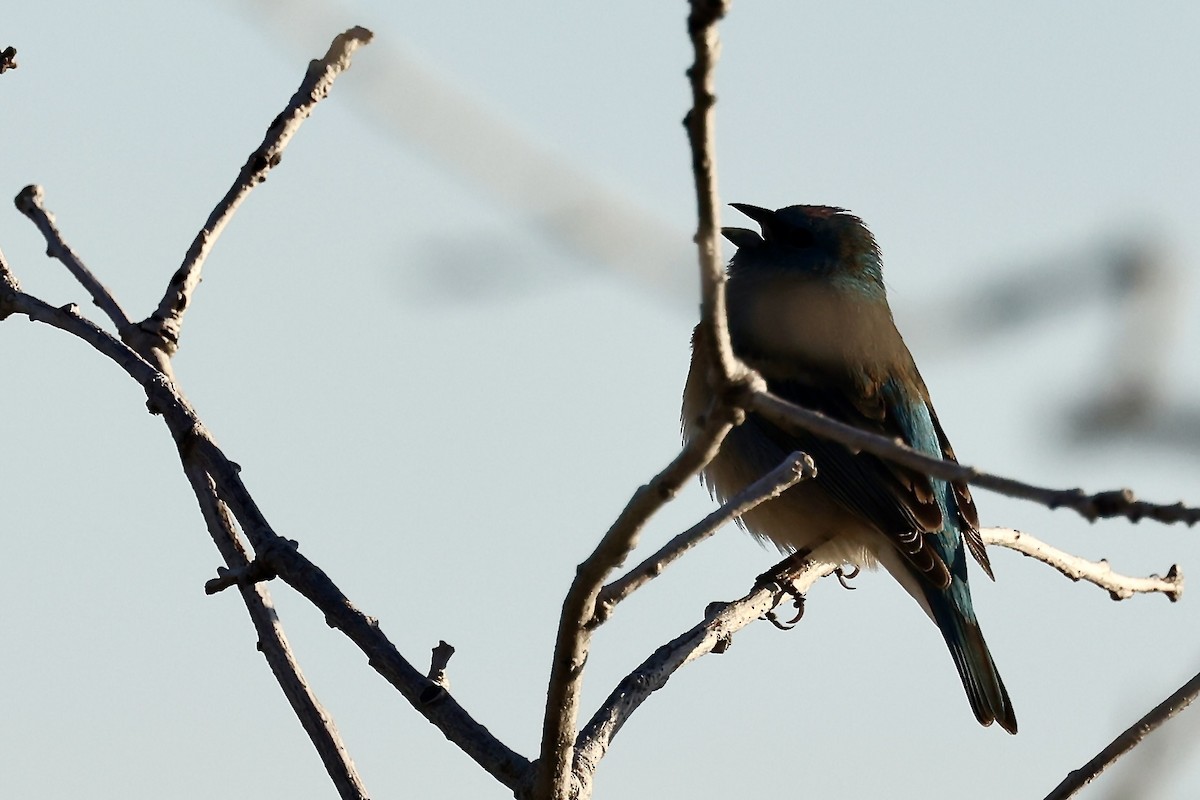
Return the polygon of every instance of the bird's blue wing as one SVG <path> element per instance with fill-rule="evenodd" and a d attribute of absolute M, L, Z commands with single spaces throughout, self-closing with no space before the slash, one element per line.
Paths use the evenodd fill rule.
<path fill-rule="evenodd" d="M 798 448 L 812 456 L 818 468 L 816 482 L 847 509 L 865 519 L 890 538 L 916 571 L 934 586 L 945 589 L 950 583 L 949 566 L 953 559 L 954 537 L 940 536 L 945 526 L 945 498 L 937 498 L 933 482 L 925 475 L 865 453 L 853 453 L 844 446 L 798 429 L 785 430 L 753 414 L 741 426 L 775 444 L 784 454 Z M 859 428 L 891 438 L 898 438 L 927 453 L 927 441 L 937 441 L 937 431 L 928 412 L 922 416 L 889 401 L 887 383 L 877 383 L 875 391 L 844 381 L 768 380 L 768 387 L 777 396 Z"/>

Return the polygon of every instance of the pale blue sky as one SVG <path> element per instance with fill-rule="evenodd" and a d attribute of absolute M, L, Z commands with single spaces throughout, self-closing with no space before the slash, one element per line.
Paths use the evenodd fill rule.
<path fill-rule="evenodd" d="M 216 246 L 185 328 L 176 367 L 183 387 L 268 514 L 419 665 L 440 638 L 457 646 L 450 674 L 456 697 L 514 749 L 535 756 L 554 620 L 574 568 L 634 490 L 674 455 L 695 294 L 691 178 L 681 120 L 687 108 L 685 3 L 85 3 L 67 0 L 6 7 L 0 44 L 17 46 L 20 69 L 0 77 L 0 195 L 39 182 L 72 245 L 139 318 L 150 312 L 200 224 L 330 37 L 355 23 L 377 32 Z M 807 3 L 735 2 L 719 67 L 718 146 L 722 198 L 772 207 L 801 202 L 843 205 L 862 215 L 882 244 L 892 300 L 961 459 L 986 469 L 1062 487 L 1133 487 L 1150 500 L 1200 502 L 1196 439 L 1133 433 L 1105 443 L 1071 438 L 1072 411 L 1109 386 L 1119 315 L 1085 271 L 1077 290 L 1046 289 L 1050 314 L 991 337 L 968 323 L 995 309 L 986 288 L 1081 257 L 1122 235 L 1153 237 L 1178 281 L 1155 315 L 1172 321 L 1158 345 L 1164 415 L 1195 416 L 1200 192 L 1197 9 L 1186 3 Z M 6 569 L 0 588 L 0 796 L 329 798 L 334 792 L 258 653 L 239 599 L 201 591 L 218 564 L 162 423 L 146 414 L 138 387 L 82 343 L 13 318 L 0 326 L 0 549 Z M 981 620 L 1021 721 L 1018 737 L 976 725 L 938 633 L 886 575 L 863 575 L 852 594 L 829 582 L 813 591 L 803 625 L 786 635 L 761 624 L 738 635 L 730 653 L 689 665 L 632 718 L 600 769 L 596 796 L 1039 797 L 1198 668 L 1200 605 L 1148 597 L 1120 603 L 1006 551 L 993 553 L 998 583 L 972 578 Z M 506 797 L 379 679 L 355 650 L 282 585 L 271 586 L 299 658 L 342 731 L 374 797 Z M 731 527 L 628 603 L 597 636 L 585 688 L 589 712 L 643 656 L 699 619 L 708 601 L 738 597 L 775 558 Z M 584 257 L 545 233 L 544 219 L 487 189 L 446 152 L 488 155 L 496 137 L 464 125 L 447 128 L 413 83 L 413 68 L 460 93 L 562 169 L 519 195 L 559 205 L 596 188 L 646 229 L 625 232 L 610 258 Z M 1135 575 L 1200 564 L 1193 530 L 1084 521 L 979 491 L 983 523 L 1016 527 Z M 0 205 L 0 246 L 30 293 L 94 311 L 19 213 Z M 1191 713 L 1167 727 L 1145 798 L 1192 798 L 1200 789 Z M 645 540 L 655 546 L 712 508 L 697 485 L 651 524 Z M 1082 796 L 1114 797 L 1120 775 Z"/>

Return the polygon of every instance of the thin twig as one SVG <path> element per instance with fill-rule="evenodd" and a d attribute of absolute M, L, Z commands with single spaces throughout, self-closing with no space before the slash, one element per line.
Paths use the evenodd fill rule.
<path fill-rule="evenodd" d="M 1044 800 L 1064 800 L 1071 797 L 1098 776 L 1108 767 L 1135 747 L 1151 733 L 1188 706 L 1200 693 L 1200 674 L 1197 674 L 1162 702 L 1115 738 L 1112 742 L 1084 765 L 1068 774 L 1066 778 L 1046 796 Z"/>
<path fill-rule="evenodd" d="M 899 442 L 837 421 L 823 414 L 791 404 L 766 391 L 750 385 L 748 409 L 785 428 L 796 427 L 842 444 L 855 451 L 864 451 L 931 476 L 954 482 L 964 482 L 1009 496 L 1033 501 L 1052 509 L 1063 507 L 1072 509 L 1091 522 L 1099 518 L 1123 517 L 1135 522 L 1147 517 L 1167 524 L 1181 522 L 1192 525 L 1200 520 L 1200 508 L 1186 506 L 1181 502 L 1169 505 L 1139 501 L 1132 490 L 1122 489 L 1088 495 L 1081 489 L 1060 490 L 1041 487 L 988 473 L 971 466 L 922 454 Z"/>
<path fill-rule="evenodd" d="M 598 597 L 596 611 L 588 627 L 596 627 L 606 622 L 616 605 L 661 573 L 670 564 L 713 534 L 728 522 L 738 518 L 764 502 L 773 499 L 800 481 L 815 478 L 816 468 L 811 458 L 803 453 L 795 452 L 773 470 L 733 496 L 717 510 L 692 527 L 673 538 L 662 547 L 624 575 L 603 587 Z"/>
<path fill-rule="evenodd" d="M 579 566 L 563 603 L 552 662 L 543 727 L 541 750 L 533 797 L 542 800 L 565 800 L 577 796 L 578 783 L 573 784 L 574 744 L 584 669 L 593 632 L 588 625 L 595 612 L 597 596 L 605 578 L 620 565 L 636 545 L 641 529 L 649 518 L 669 500 L 716 455 L 722 441 L 741 416 L 724 405 L 709 412 L 703 429 L 687 443 L 677 457 L 648 483 L 638 489 L 591 554 Z"/>
<path fill-rule="evenodd" d="M 24 188 L 16 197 L 14 202 L 17 209 L 31 220 L 42 234 L 47 244 L 46 255 L 61 262 L 90 295 L 94 304 L 101 309 L 113 323 L 119 336 L 124 340 L 132 324 L 129 318 L 109 290 L 88 268 L 63 238 L 55 223 L 55 216 L 44 206 L 44 191 L 41 186 L 31 185 Z"/>
<path fill-rule="evenodd" d="M 1171 565 L 1165 577 L 1161 577 L 1156 574 L 1145 577 L 1127 576 L 1114 572 L 1106 559 L 1098 562 L 1089 561 L 1053 547 L 1024 532 L 1003 528 L 984 528 L 979 531 L 986 544 L 1006 547 L 1049 565 L 1073 581 L 1085 581 L 1107 590 L 1113 600 L 1124 600 L 1140 593 L 1161 593 L 1174 603 L 1181 597 L 1184 587 L 1184 576 L 1176 565 Z"/>
<path fill-rule="evenodd" d="M 265 181 L 271 169 L 280 163 L 283 151 L 304 120 L 311 114 L 317 103 L 326 98 L 337 76 L 349 67 L 352 54 L 360 46 L 370 42 L 374 35 L 363 27 L 354 27 L 335 37 L 324 57 L 311 62 L 300 86 L 285 109 L 271 123 L 261 144 L 249 157 L 229 190 L 213 210 L 190 246 L 180 267 L 173 276 L 157 310 L 138 327 L 154 337 L 169 357 L 177 348 L 185 312 L 200 281 L 203 264 L 233 214 L 255 186 Z"/>
<path fill-rule="evenodd" d="M 693 64 L 687 71 L 692 94 L 692 106 L 684 120 L 689 140 L 697 202 L 698 226 L 695 241 L 698 248 L 701 285 L 701 324 L 713 334 L 704 338 L 704 344 L 711 350 L 709 362 L 720 373 L 709 378 L 715 388 L 724 387 L 742 379 L 747 371 L 734 356 L 727 328 L 725 277 L 719 246 L 720 209 L 715 162 L 715 66 L 719 50 L 717 25 L 729 8 L 730 0 L 690 0 L 690 12 L 687 23 L 694 54 Z"/>
<path fill-rule="evenodd" d="M 775 585 L 757 586 L 746 596 L 730 603 L 711 606 L 702 622 L 657 650 L 619 683 L 579 735 L 577 749 L 577 774 L 584 788 L 581 794 L 586 797 L 596 768 L 624 723 L 652 693 L 662 688 L 677 669 L 715 649 L 722 652 L 732 634 L 762 617 L 784 600 L 806 593 L 816 581 L 834 572 L 834 565 L 804 561 L 788 573 L 788 588 L 786 592 Z"/>

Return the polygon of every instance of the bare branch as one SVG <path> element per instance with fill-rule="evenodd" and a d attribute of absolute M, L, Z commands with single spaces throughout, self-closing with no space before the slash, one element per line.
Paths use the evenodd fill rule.
<path fill-rule="evenodd" d="M 265 588 L 244 582 L 239 587 L 259 637 L 259 646 L 343 798 L 365 798 L 367 793 L 332 722 L 308 687 L 292 654 Z M 12 290 L 15 281 L 6 265 L 0 265 L 0 309 L 27 315 L 32 320 L 52 325 L 85 341 L 118 364 L 145 389 L 152 406 L 165 411 L 164 418 L 174 433 L 181 428 L 190 432 L 204 430 L 184 400 L 175 393 L 170 380 L 130 348 L 78 314 L 74 305 L 56 309 L 28 295 Z M 225 507 L 215 495 L 207 473 L 184 458 L 185 473 L 192 484 L 208 527 L 223 556 L 233 569 L 246 569 L 248 565 Z M 176 433 L 177 443 L 187 437 Z"/>
<path fill-rule="evenodd" d="M 1114 572 L 1106 560 L 1095 562 L 1083 559 L 1044 543 L 1026 533 L 1006 528 L 984 528 L 979 531 L 986 544 L 1002 546 L 1016 551 L 1049 565 L 1073 581 L 1085 580 L 1107 590 L 1113 600 L 1127 599 L 1138 593 L 1162 593 L 1175 603 L 1183 593 L 1184 577 L 1176 565 L 1171 565 L 1165 578 L 1155 574 L 1144 578 L 1127 576 Z"/>
<path fill-rule="evenodd" d="M 692 93 L 693 104 L 684 120 L 689 140 L 697 201 L 698 227 L 695 239 L 699 252 L 701 287 L 701 324 L 712 333 L 704 338 L 704 345 L 710 349 L 709 360 L 719 374 L 709 377 L 714 388 L 727 386 L 742 379 L 747 372 L 734 355 L 728 333 L 725 292 L 725 274 L 721 260 L 719 241 L 720 214 L 715 163 L 715 115 L 714 72 L 719 50 L 717 25 L 729 8 L 730 0 L 690 0 L 690 12 L 687 23 L 695 58 L 687 73 Z"/>
<path fill-rule="evenodd" d="M 258 647 L 310 739 L 343 800 L 365 800 L 369 796 L 335 724 L 312 691 L 290 647 L 265 583 L 243 582 L 238 584 L 243 599 L 258 636 Z M 211 537 L 231 571 L 245 571 L 251 566 L 227 507 L 216 494 L 214 484 L 206 472 L 195 464 L 186 464 L 185 472 L 196 496 Z"/>
<path fill-rule="evenodd" d="M 597 627 L 607 620 L 616 606 L 635 591 L 660 574 L 670 564 L 713 534 L 728 522 L 741 516 L 766 501 L 773 499 L 798 482 L 816 477 L 816 466 L 807 454 L 796 452 L 773 470 L 732 497 L 716 511 L 694 526 L 673 538 L 657 551 L 621 577 L 603 588 L 598 597 L 596 611 L 588 627 Z"/>
<path fill-rule="evenodd" d="M 205 487 L 210 476 L 217 495 L 237 517 L 257 553 L 252 568 L 244 558 L 234 560 L 226 574 L 210 585 L 214 590 L 234 579 L 242 592 L 265 596 L 254 580 L 276 573 L 324 612 L 331 626 L 339 628 L 367 654 L 372 666 L 448 737 L 492 775 L 513 790 L 530 785 L 532 771 L 528 761 L 504 745 L 467 714 L 443 688 L 419 673 L 404 659 L 371 618 L 356 609 L 324 573 L 297 552 L 295 544 L 275 535 L 241 482 L 237 466 L 223 455 L 170 377 L 169 351 L 175 346 L 172 340 L 150 340 L 153 330 L 136 337 L 136 347 L 120 342 L 78 314 L 73 305 L 58 310 L 23 292 L 5 264 L 0 285 L 0 311 L 5 316 L 14 312 L 59 328 L 83 340 L 124 369 L 145 390 L 151 410 L 162 415 L 175 440 L 188 477 L 204 476 Z M 278 153 L 308 111 L 327 91 L 333 77 L 347 66 L 349 53 L 371 33 L 357 27 L 336 40 L 325 60 L 313 63 L 302 89 L 309 95 L 273 125 L 273 147 L 260 151 L 261 169 L 245 183 L 239 196 L 213 217 L 221 224 L 207 228 L 197 240 L 197 255 L 189 257 L 171 284 L 180 292 L 163 321 L 172 323 L 175 338 L 205 254 L 242 195 L 278 161 Z M 361 787 L 331 726 L 313 738 L 336 779 L 344 796 L 361 796 Z M 284 660 L 271 657 L 272 670 L 285 669 L 280 683 L 297 709 L 306 727 L 314 723 L 321 728 L 322 711 L 302 695 L 308 692 L 296 668 L 286 663 L 288 654 L 280 648 Z M 207 488 L 196 491 L 207 518 L 221 517 L 209 504 Z M 235 538 L 225 540 L 230 546 L 237 547 Z"/>
<path fill-rule="evenodd" d="M 585 787 L 589 786 L 596 768 L 619 730 L 637 708 L 654 692 L 662 688 L 674 673 L 686 664 L 713 651 L 723 652 L 732 634 L 764 616 L 786 598 L 806 593 L 816 581 L 834 572 L 834 564 L 819 564 L 804 560 L 786 575 L 789 587 L 786 592 L 775 585 L 757 586 L 745 597 L 727 604 L 714 604 L 708 609 L 702 622 L 659 649 L 620 682 L 581 732 L 577 747 L 577 774 Z"/>
<path fill-rule="evenodd" d="M 1064 800 L 1072 796 L 1102 773 L 1108 767 L 1139 744 L 1151 733 L 1188 706 L 1200 693 L 1200 674 L 1197 674 L 1162 702 L 1118 736 L 1092 759 L 1078 769 L 1073 771 L 1053 790 L 1046 796 L 1044 800 Z"/>
<path fill-rule="evenodd" d="M 543 727 L 542 745 L 533 797 L 545 800 L 566 800 L 573 795 L 572 776 L 575 727 L 578 718 L 583 669 L 588 654 L 592 632 L 588 624 L 594 615 L 601 585 L 610 572 L 620 565 L 636 545 L 641 530 L 647 520 L 670 499 L 715 456 L 726 435 L 740 419 L 740 413 L 723 405 L 710 411 L 700 433 L 687 443 L 677 457 L 648 483 L 638 489 L 588 558 L 580 564 L 563 604 L 552 662 Z"/>
<path fill-rule="evenodd" d="M 132 323 L 108 289 L 86 266 L 64 239 L 55 224 L 55 216 L 44 206 L 44 191 L 41 186 L 31 185 L 24 188 L 16 197 L 14 202 L 17 209 L 32 221 L 42 234 L 47 243 L 46 255 L 63 263 L 71 273 L 90 295 L 94 304 L 101 309 L 113 323 L 119 336 L 124 340 Z"/>
<path fill-rule="evenodd" d="M 431 699 L 423 696 L 433 683 L 409 664 L 380 629 L 376 621 L 358 610 L 322 570 L 300 555 L 294 544 L 278 536 L 270 527 L 242 483 L 236 465 L 225 456 L 171 380 L 133 350 L 78 314 L 73 306 L 57 309 L 27 294 L 10 291 L 7 281 L 0 283 L 0 309 L 26 315 L 32 320 L 51 325 L 79 338 L 116 363 L 145 390 L 149 406 L 161 414 L 173 436 L 186 467 L 196 458 L 214 481 L 219 496 L 233 512 L 261 560 L 324 613 L 329 624 L 345 633 L 368 657 L 370 665 L 387 680 L 422 714 L 490 774 L 512 790 L 528 785 L 531 768 L 528 761 L 495 738 L 486 728 L 473 719 L 449 694 L 439 690 Z"/>
<path fill-rule="evenodd" d="M 1181 522 L 1192 525 L 1200 520 L 1200 508 L 1186 506 L 1181 502 L 1169 505 L 1154 504 L 1138 500 L 1130 489 L 1121 489 L 1088 495 L 1080 489 L 1058 490 L 1040 487 L 988 473 L 971 466 L 922 454 L 899 442 L 834 420 L 818 412 L 797 406 L 751 384 L 747 410 L 758 413 L 772 422 L 786 428 L 798 428 L 842 444 L 856 452 L 864 451 L 943 480 L 967 483 L 1012 497 L 1034 501 L 1052 509 L 1063 507 L 1072 509 L 1091 522 L 1099 518 L 1124 517 L 1135 523 L 1146 517 L 1167 524 Z"/>
<path fill-rule="evenodd" d="M 233 214 L 255 186 L 265 181 L 271 169 L 280 163 L 284 148 L 318 103 L 326 97 L 338 75 L 349 67 L 352 54 L 358 47 L 371 41 L 373 34 L 365 28 L 355 27 L 335 37 L 324 57 L 311 62 L 300 86 L 285 109 L 272 122 L 261 144 L 248 158 L 230 189 L 213 210 L 190 247 L 181 266 L 175 273 L 157 310 L 139 325 L 142 330 L 156 338 L 160 349 L 169 357 L 177 348 L 185 312 L 200 281 L 203 264 Z"/>

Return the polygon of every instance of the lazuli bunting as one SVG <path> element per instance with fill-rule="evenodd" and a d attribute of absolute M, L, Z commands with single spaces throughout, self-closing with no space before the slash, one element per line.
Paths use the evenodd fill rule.
<path fill-rule="evenodd" d="M 761 226 L 761 233 L 739 227 L 721 231 L 738 248 L 728 267 L 727 312 L 734 353 L 763 377 L 773 394 L 838 420 L 901 441 L 927 455 L 954 461 L 954 453 L 933 409 L 928 390 L 895 324 L 886 296 L 879 247 L 863 222 L 840 207 L 792 206 L 773 211 L 743 204 L 732 205 Z M 951 484 L 796 429 L 787 431 L 750 412 L 743 423 L 732 430 L 701 477 L 712 492 L 723 501 L 769 471 L 796 449 L 811 455 L 819 471 L 815 480 L 800 483 L 742 517 L 747 530 L 785 552 L 803 552 L 816 561 L 842 566 L 885 567 L 936 623 L 950 651 L 976 718 L 985 726 L 995 722 L 1012 734 L 1018 730 L 1012 705 L 978 625 L 969 590 L 965 550 L 969 550 L 990 577 L 992 573 L 979 532 L 977 512 L 966 484 Z M 708 348 L 697 326 L 683 405 L 684 436 L 691 437 L 710 402 Z"/>

